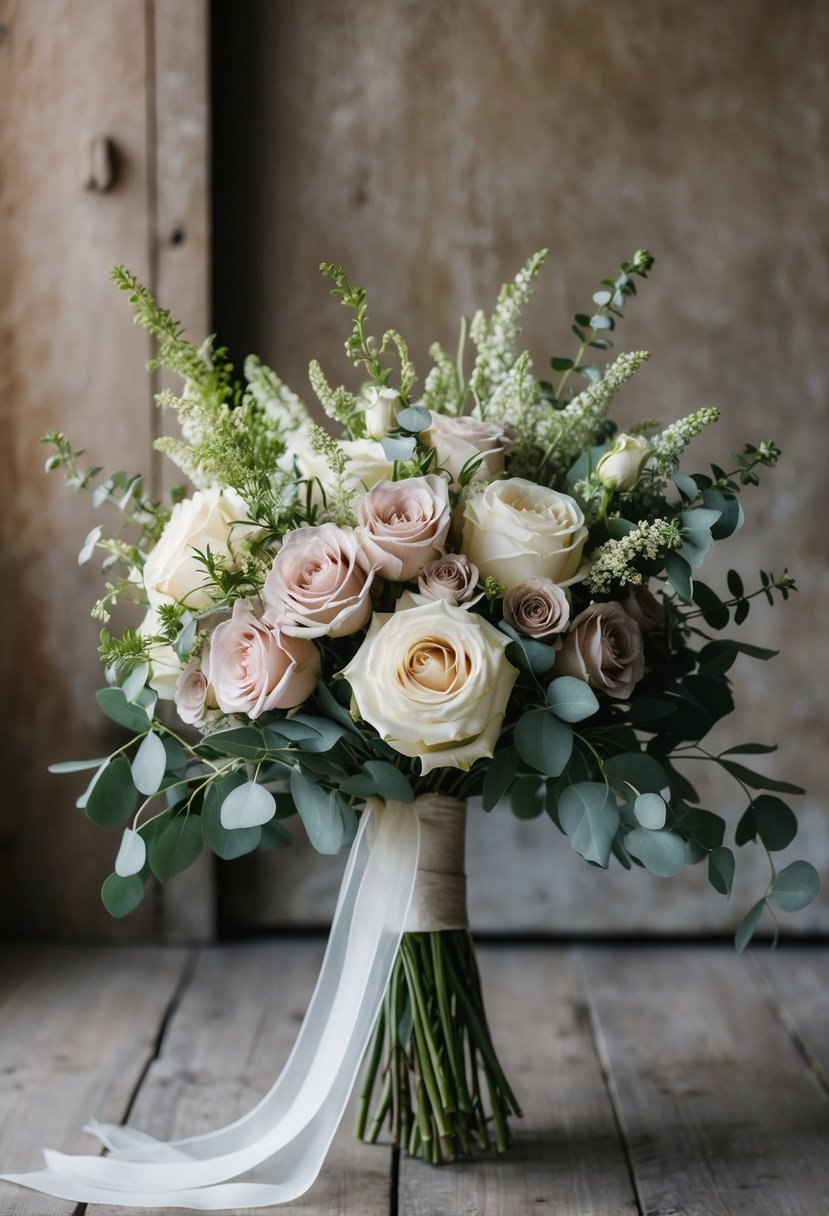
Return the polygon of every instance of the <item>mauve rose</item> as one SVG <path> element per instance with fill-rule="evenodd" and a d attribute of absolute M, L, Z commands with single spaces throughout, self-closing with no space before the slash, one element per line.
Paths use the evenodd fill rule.
<path fill-rule="evenodd" d="M 435 474 L 395 481 L 381 481 L 370 490 L 358 505 L 359 541 L 380 575 L 392 581 L 407 582 L 416 576 L 427 564 L 443 554 L 451 520 L 448 486 L 445 479 Z"/>
<path fill-rule="evenodd" d="M 619 602 L 593 603 L 574 619 L 556 660 L 555 675 L 568 675 L 587 680 L 594 689 L 616 699 L 628 699 L 644 672 L 642 636 L 638 623 L 625 612 Z"/>
<path fill-rule="evenodd" d="M 175 702 L 178 715 L 187 724 L 196 726 L 203 722 L 209 708 L 215 708 L 215 701 L 209 681 L 209 647 L 205 646 L 200 657 L 192 660 L 185 665 L 177 681 L 175 693 Z"/>
<path fill-rule="evenodd" d="M 427 564 L 418 576 L 418 590 L 427 600 L 445 599 L 457 605 L 465 603 L 474 597 L 479 577 L 478 569 L 462 554 L 449 554 Z"/>
<path fill-rule="evenodd" d="M 512 444 L 502 425 L 496 422 L 484 421 L 468 416 L 451 417 L 432 412 L 431 426 L 420 437 L 423 444 L 436 449 L 438 464 L 449 472 L 452 482 L 458 484 L 463 466 L 472 458 L 481 453 L 483 458 L 472 480 L 491 480 L 504 473 L 505 453 Z"/>
<path fill-rule="evenodd" d="M 288 635 L 311 638 L 322 636 L 340 637 L 355 633 L 366 624 L 371 614 L 370 588 L 375 574 L 375 566 L 361 547 L 354 530 L 328 523 L 313 527 L 303 527 L 288 533 L 264 584 L 263 597 L 266 607 L 265 619 L 275 623 Z"/>
<path fill-rule="evenodd" d="M 539 638 L 563 632 L 569 621 L 571 609 L 563 589 L 547 578 L 534 576 L 526 579 L 508 592 L 503 600 L 503 614 L 506 621 L 520 632 L 530 637 Z"/>
<path fill-rule="evenodd" d="M 253 720 L 269 710 L 294 708 L 304 702 L 316 688 L 320 667 L 320 654 L 312 642 L 286 635 L 275 625 L 259 617 L 245 601 L 239 600 L 234 605 L 232 617 L 218 625 L 212 636 L 210 656 L 210 680 L 219 709 L 228 714 L 244 714 Z"/>
<path fill-rule="evenodd" d="M 621 601 L 622 606 L 627 613 L 631 617 L 638 623 L 643 634 L 654 632 L 664 627 L 665 621 L 665 611 L 663 606 L 651 592 L 644 587 L 636 586 L 630 586 L 625 600 Z"/>

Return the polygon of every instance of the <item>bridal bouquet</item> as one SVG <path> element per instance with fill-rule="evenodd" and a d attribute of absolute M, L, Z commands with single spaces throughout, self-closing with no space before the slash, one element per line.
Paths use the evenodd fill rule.
<path fill-rule="evenodd" d="M 552 380 L 539 380 L 520 344 L 520 319 L 546 255 L 539 252 L 501 291 L 493 312 L 462 323 L 456 357 L 437 344 L 420 393 L 406 343 L 393 328 L 377 340 L 369 333 L 366 296 L 333 264 L 320 267 L 352 319 L 345 350 L 358 372 L 353 387 L 332 386 L 316 361 L 309 366 L 314 412 L 265 365 L 249 356 L 241 379 L 211 338 L 197 349 L 126 269 L 112 275 L 159 346 L 154 363 L 180 375 L 181 391 L 159 393 L 159 405 L 178 414 L 181 436 L 156 441 L 191 483 L 164 502 L 147 496 L 141 476 L 83 468 L 64 434 L 51 434 L 48 466 L 122 513 L 127 531 L 90 533 L 78 560 L 101 553 L 108 582 L 96 606 L 107 685 L 97 695 L 101 710 L 132 735 L 108 757 L 53 768 L 95 770 L 78 804 L 97 825 L 124 828 L 102 899 L 115 917 L 136 908 L 151 877 L 166 882 L 207 848 L 224 859 L 288 843 L 284 820 L 297 814 L 314 848 L 332 854 L 351 843 L 366 803 L 423 805 L 436 828 L 419 895 L 421 919 L 407 922 L 369 1054 L 357 1132 L 374 1139 L 387 1118 L 397 1143 L 430 1161 L 450 1160 L 476 1143 L 505 1149 L 517 1106 L 490 1039 L 462 900 L 462 806 L 479 796 L 487 813 L 508 804 L 521 819 L 546 815 L 587 863 L 670 875 L 702 863 L 717 894 L 729 896 L 736 867 L 723 816 L 701 806 L 689 762 L 717 764 L 745 800 L 734 843 L 758 842 L 769 858 L 769 881 L 737 929 L 736 948 L 744 949 L 764 913 L 802 909 L 817 892 L 818 875 L 806 861 L 774 864 L 796 833 L 796 817 L 780 795 L 803 791 L 753 770 L 744 760 L 775 750 L 753 742 L 715 753 L 703 741 L 733 706 L 728 672 L 740 655 L 766 661 L 774 653 L 732 638 L 757 596 L 787 599 L 795 580 L 763 572 L 752 589 L 731 569 L 724 597 L 696 577 L 706 553 L 742 526 L 741 495 L 781 454 L 771 441 L 752 445 L 705 472 L 679 471 L 686 447 L 719 413 L 703 407 L 675 421 L 629 418 L 623 431 L 608 416 L 617 394 L 649 358 L 645 350 L 622 354 L 600 367 L 623 311 L 653 259 L 642 250 L 598 286 L 590 311 L 575 315 L 573 352 L 551 358 Z M 119 600 L 139 606 L 134 622 L 117 636 L 106 627 Z M 436 913 L 442 879 L 456 882 L 449 912 Z"/>

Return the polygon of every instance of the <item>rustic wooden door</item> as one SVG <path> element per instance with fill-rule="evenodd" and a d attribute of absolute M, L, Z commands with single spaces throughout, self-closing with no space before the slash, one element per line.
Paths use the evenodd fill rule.
<path fill-rule="evenodd" d="M 98 627 L 87 615 L 100 585 L 94 566 L 78 567 L 75 556 L 94 520 L 89 503 L 44 473 L 39 438 L 46 430 L 64 429 L 77 446 L 86 446 L 88 463 L 158 474 L 151 448 L 158 421 L 144 364 L 150 347 L 107 278 L 113 263 L 125 262 L 175 307 L 195 333 L 208 328 L 208 28 L 206 0 L 4 0 L 0 5 L 0 229 L 2 233 L 0 296 L 3 473 L 0 492 L 4 586 L 1 613 L 3 699 L 0 882 L 4 933 L 49 936 L 137 936 L 205 933 L 212 923 L 212 887 L 198 877 L 126 921 L 112 922 L 97 895 L 117 847 L 114 835 L 98 832 L 71 805 L 84 780 L 48 776 L 45 766 L 55 760 L 105 754 L 114 737 L 97 714 L 93 693 L 103 680 L 95 652 Z"/>
<path fill-rule="evenodd" d="M 369 291 L 369 308 L 380 332 L 393 324 L 409 339 L 418 368 L 435 338 L 452 347 L 459 314 L 487 304 L 533 249 L 548 245 L 552 253 L 526 320 L 526 338 L 540 369 L 551 354 L 567 354 L 570 316 L 587 307 L 598 280 L 644 244 L 658 261 L 617 337 L 623 349 L 648 348 L 654 358 L 620 400 L 619 419 L 674 418 L 703 404 L 719 404 L 724 419 L 698 451 L 700 466 L 752 441 L 774 436 L 786 452 L 762 496 L 746 500 L 750 523 L 705 578 L 723 583 L 727 565 L 738 566 L 753 586 L 759 569 L 794 569 L 803 590 L 789 605 L 752 613 L 750 639 L 784 650 L 776 665 L 742 663 L 736 672 L 742 709 L 716 737 L 719 743 L 780 739 L 776 770 L 809 788 L 804 821 L 805 851 L 824 866 L 829 858 L 824 790 L 826 649 L 813 624 L 825 579 L 826 362 L 823 353 L 829 265 L 823 231 L 829 176 L 824 63 L 829 43 L 829 11 L 819 0 L 647 5 L 635 0 L 600 7 L 583 0 L 306 0 L 302 2 L 215 5 L 216 213 L 216 324 L 239 356 L 254 348 L 302 393 L 309 359 L 317 356 L 333 378 L 351 374 L 341 348 L 347 322 L 315 270 L 321 260 L 339 262 Z M 671 883 L 644 874 L 596 873 L 575 856 L 547 819 L 518 823 L 505 809 L 470 820 L 470 895 L 473 924 L 484 930 L 614 933 L 718 931 L 734 923 L 763 881 L 764 859 L 757 857 L 729 903 L 710 892 L 701 866 Z M 222 907 L 230 924 L 324 923 L 332 908 L 341 863 L 298 849 L 234 862 L 222 877 Z M 706 795 L 734 821 L 741 808 L 740 790 L 719 784 Z M 829 928 L 826 898 L 796 919 L 798 929 Z"/>

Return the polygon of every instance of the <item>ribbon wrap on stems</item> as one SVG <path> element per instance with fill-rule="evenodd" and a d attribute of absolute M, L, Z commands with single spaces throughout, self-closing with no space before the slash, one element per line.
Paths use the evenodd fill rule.
<path fill-rule="evenodd" d="M 107 1156 L 71 1156 L 45 1149 L 46 1169 L 30 1173 L 3 1175 L 5 1180 L 66 1200 L 131 1207 L 184 1208 L 199 1210 L 243 1209 L 289 1202 L 303 1194 L 315 1181 L 347 1104 L 386 991 L 404 929 L 439 930 L 466 926 L 465 883 L 463 876 L 463 803 L 434 795 L 423 795 L 412 804 L 372 800 L 364 813 L 349 858 L 319 978 L 291 1055 L 271 1090 L 251 1112 L 223 1129 L 165 1143 L 130 1127 L 94 1124 L 87 1128 L 110 1150 Z"/>

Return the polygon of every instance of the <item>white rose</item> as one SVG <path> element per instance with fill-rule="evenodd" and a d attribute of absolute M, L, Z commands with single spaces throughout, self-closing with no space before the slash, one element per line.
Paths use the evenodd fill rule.
<path fill-rule="evenodd" d="M 505 453 L 512 444 L 502 425 L 496 422 L 484 421 L 468 416 L 450 417 L 433 412 L 431 425 L 421 436 L 421 443 L 436 449 L 438 465 L 448 471 L 454 484 L 458 484 L 463 466 L 475 456 L 482 455 L 482 460 L 472 480 L 490 480 L 503 475 L 504 469 Z"/>
<path fill-rule="evenodd" d="M 491 482 L 484 490 L 468 499 L 464 508 L 462 550 L 484 577 L 490 576 L 509 590 L 530 577 L 543 577 L 563 587 L 578 580 L 587 572 L 581 566 L 583 548 L 588 534 L 581 509 L 572 497 L 521 478 Z"/>
<path fill-rule="evenodd" d="M 396 426 L 396 415 L 402 408 L 402 402 L 397 391 L 390 388 L 379 388 L 373 387 L 369 390 L 368 401 L 365 411 L 366 431 L 373 440 L 382 440 L 390 430 Z"/>
<path fill-rule="evenodd" d="M 243 500 L 231 490 L 221 491 L 215 487 L 195 492 L 193 497 L 177 503 L 159 539 L 149 555 L 143 569 L 143 581 L 151 608 L 180 601 L 195 612 L 209 607 L 212 601 L 209 591 L 204 585 L 207 577 L 204 567 L 197 559 L 195 551 L 205 552 L 208 545 L 213 555 L 225 557 L 229 567 L 234 566 L 234 552 L 239 542 L 252 528 L 251 524 L 239 526 L 238 521 L 247 520 L 247 509 Z"/>
<path fill-rule="evenodd" d="M 653 450 L 647 440 L 642 437 L 620 433 L 613 447 L 600 458 L 596 466 L 596 475 L 601 484 L 607 489 L 613 491 L 627 491 L 633 489 L 638 482 L 643 466 Z"/>
<path fill-rule="evenodd" d="M 182 672 L 182 664 L 172 646 L 165 642 L 157 642 L 148 646 L 148 656 L 150 663 L 150 674 L 149 685 L 161 700 L 171 701 L 175 699 L 177 683 Z M 138 628 L 138 634 L 145 637 L 161 634 L 160 620 L 155 610 L 150 608 Z"/>
<path fill-rule="evenodd" d="M 380 442 L 369 439 L 337 441 L 346 458 L 344 485 L 347 490 L 370 489 L 381 480 L 391 478 L 394 468 L 386 455 Z M 293 444 L 279 459 L 279 466 L 289 472 L 293 471 L 295 462 L 302 477 L 316 479 L 327 492 L 331 488 L 333 480 L 330 466 L 325 456 L 312 450 L 309 443 Z M 313 497 L 318 504 L 322 499 L 317 485 Z"/>
<path fill-rule="evenodd" d="M 390 614 L 375 614 L 364 642 L 343 673 L 353 691 L 352 713 L 368 721 L 395 750 L 404 755 L 420 759 L 424 775 L 435 768 L 452 767 L 467 770 L 481 757 L 491 757 L 498 739 L 509 697 L 518 673 L 504 655 L 510 640 L 482 617 L 443 599 Z"/>

